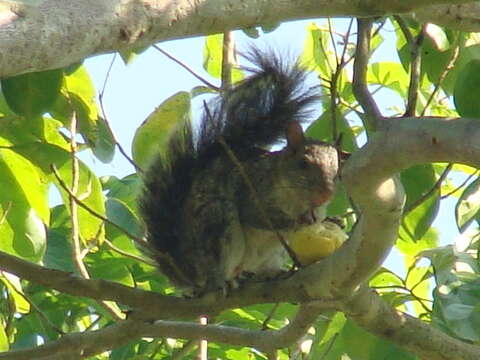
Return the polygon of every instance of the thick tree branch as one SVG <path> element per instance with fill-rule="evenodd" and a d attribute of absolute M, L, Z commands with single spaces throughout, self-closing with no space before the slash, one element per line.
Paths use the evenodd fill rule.
<path fill-rule="evenodd" d="M 466 343 L 451 337 L 429 324 L 402 312 L 396 310 L 382 300 L 378 294 L 371 290 L 364 289 L 357 293 L 347 305 L 345 309 L 346 313 L 359 325 L 370 332 L 393 342 L 405 348 L 418 355 L 423 359 L 434 360 L 475 360 L 480 359 L 480 347 Z"/>
<path fill-rule="evenodd" d="M 135 321 L 125 320 L 95 331 L 87 331 L 80 333 L 72 333 L 65 335 L 59 339 L 34 348 L 0 353 L 0 360 L 4 359 L 13 360 L 29 360 L 33 359 L 40 360 L 82 359 L 120 346 L 140 337 L 144 324 Z"/>
<path fill-rule="evenodd" d="M 189 299 L 163 295 L 133 288 L 100 279 L 83 279 L 73 274 L 53 269 L 45 268 L 0 251 L 0 270 L 14 274 L 23 279 L 75 296 L 86 297 L 97 300 L 104 300 L 115 301 L 129 306 L 139 312 L 145 311 L 140 317 L 151 319 L 191 319 L 203 315 L 213 316 L 224 310 L 236 307 L 241 307 L 260 303 L 295 302 L 305 302 L 310 300 L 303 292 L 298 292 L 298 286 L 293 287 L 285 294 L 284 280 L 254 283 L 231 292 L 228 297 L 224 296 L 222 291 L 208 294 L 203 298 L 195 299 Z M 322 303 L 324 308 L 330 308 L 338 305 L 336 301 L 329 301 Z M 322 301 L 317 301 L 317 308 Z"/>
<path fill-rule="evenodd" d="M 0 1 L 0 77 L 11 76 L 23 73 L 63 67 L 82 60 L 91 55 L 144 47 L 160 41 L 224 32 L 232 29 L 245 28 L 303 18 L 346 16 L 379 16 L 416 11 L 428 5 L 435 5 L 456 3 L 465 4 L 472 0 L 400 0 L 378 1 L 368 0 L 350 1 L 304 0 L 299 1 L 253 0 L 246 1 L 228 0 L 159 0 L 41 0 L 34 3 L 30 1 Z"/>
<path fill-rule="evenodd" d="M 417 20 L 422 23 L 432 23 L 449 28 L 469 32 L 480 32 L 480 4 L 477 2 L 471 2 L 469 3 L 460 4 L 458 3 L 454 4 L 436 5 L 429 6 L 416 10 L 414 15 Z"/>

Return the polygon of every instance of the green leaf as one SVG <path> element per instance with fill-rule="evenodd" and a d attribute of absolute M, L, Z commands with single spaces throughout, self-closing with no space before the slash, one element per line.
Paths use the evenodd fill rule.
<path fill-rule="evenodd" d="M 0 351 L 5 352 L 9 350 L 9 343 L 5 328 L 3 326 L 1 327 L 0 328 Z"/>
<path fill-rule="evenodd" d="M 322 27 L 318 27 L 315 23 L 311 23 L 307 28 L 307 37 L 305 42 L 304 51 L 302 55 L 302 62 L 309 66 L 311 69 L 319 72 L 322 78 L 330 79 L 336 62 L 335 55 L 331 47 L 330 34 L 329 36 L 328 28 Z"/>
<path fill-rule="evenodd" d="M 373 287 L 398 286 L 403 286 L 403 282 L 401 278 L 391 271 L 383 267 L 378 270 L 370 280 L 370 286 Z"/>
<path fill-rule="evenodd" d="M 418 266 L 416 258 L 406 258 L 406 266 L 409 270 L 408 275 L 406 279 L 406 284 L 409 289 L 414 289 L 413 294 L 417 297 L 421 299 L 426 299 L 430 298 L 431 291 L 430 286 L 431 281 L 430 281 L 432 274 L 430 270 L 430 266 L 427 267 L 423 266 Z M 410 302 L 413 307 L 417 316 L 428 313 L 419 301 L 416 299 Z M 428 301 L 425 305 L 429 305 Z"/>
<path fill-rule="evenodd" d="M 432 42 L 439 51 L 445 51 L 449 49 L 450 47 L 450 43 L 444 30 L 440 27 L 434 24 L 430 23 L 429 23 L 427 24 L 426 25 L 425 34 Z"/>
<path fill-rule="evenodd" d="M 78 269 L 74 266 L 72 258 L 72 248 L 70 243 L 71 233 L 71 219 L 68 210 L 64 204 L 53 207 L 51 211 L 51 222 L 47 233 L 48 239 L 46 252 L 43 260 L 46 267 L 61 270 L 68 272 L 77 273 Z"/>
<path fill-rule="evenodd" d="M 313 353 L 310 354 L 312 359 L 320 358 L 327 360 L 350 359 L 375 360 L 379 359 L 400 360 L 414 360 L 416 357 L 395 345 L 372 334 L 360 328 L 350 320 L 343 320 L 342 326 L 337 328 L 335 332 L 329 337 L 325 336 L 320 345 L 313 347 Z"/>
<path fill-rule="evenodd" d="M 44 176 L 39 169 L 26 159 L 10 149 L 0 149 L 0 189 L 4 189 L 0 194 L 0 204 L 3 221 L 0 225 L 0 234 L 2 238 L 0 249 L 35 262 L 40 260 L 44 251 L 46 238 L 45 229 L 43 223 L 49 223 L 49 212 L 47 200 L 47 186 Z"/>
<path fill-rule="evenodd" d="M 407 208 L 415 204 L 421 200 L 421 203 L 408 213 L 403 222 L 403 227 L 406 232 L 413 241 L 418 241 L 427 232 L 437 215 L 440 203 L 440 193 L 439 189 L 435 188 L 436 178 L 434 168 L 430 164 L 414 166 L 406 170 L 401 173 L 401 180 L 407 196 L 406 205 Z"/>
<path fill-rule="evenodd" d="M 227 356 L 226 359 L 233 360 L 242 360 L 252 358 L 252 350 L 249 348 L 243 348 L 239 350 L 231 349 L 230 349 L 225 352 L 226 356 Z M 267 358 L 261 357 L 265 360 Z"/>
<path fill-rule="evenodd" d="M 469 62 L 460 72 L 456 81 L 453 95 L 455 106 L 458 113 L 462 116 L 480 118 L 480 107 L 478 99 L 478 90 L 480 86 L 480 59 L 476 59 Z"/>
<path fill-rule="evenodd" d="M 396 246 L 402 253 L 410 257 L 415 257 L 419 253 L 427 249 L 430 249 L 438 246 L 439 238 L 438 232 L 435 228 L 431 227 L 424 233 L 422 237 L 417 239 L 413 238 L 406 234 L 405 227 L 401 227 L 400 235 L 400 239 L 397 241 Z"/>
<path fill-rule="evenodd" d="M 433 249 L 422 252 L 422 256 L 430 259 L 434 270 L 434 274 L 437 286 L 433 293 L 433 305 L 432 320 L 434 325 L 440 328 L 447 333 L 458 338 L 476 342 L 480 341 L 480 318 L 478 315 L 478 305 L 480 302 L 480 267 L 475 253 L 458 251 L 451 246 L 447 246 L 441 248 Z"/>
<path fill-rule="evenodd" d="M 143 184 L 138 174 L 132 174 L 120 179 L 113 176 L 106 177 L 102 177 L 101 179 L 104 190 L 108 190 L 107 195 L 110 198 L 115 198 L 120 200 L 127 205 L 130 209 L 135 210 L 139 193 Z"/>
<path fill-rule="evenodd" d="M 475 306 L 470 305 L 458 304 L 450 304 L 452 305 L 447 305 L 444 309 L 444 315 L 447 320 L 463 320 L 467 319 L 473 314 L 475 310 Z"/>
<path fill-rule="evenodd" d="M 148 45 L 140 48 L 119 51 L 121 57 L 125 64 L 131 64 L 137 57 L 139 55 L 149 49 Z"/>
<path fill-rule="evenodd" d="M 128 286 L 134 286 L 134 281 L 131 273 L 128 268 L 128 264 L 132 263 L 132 259 L 121 259 L 109 256 L 107 252 L 97 252 L 89 256 L 87 260 L 89 264 L 89 269 L 94 277 L 121 283 Z"/>
<path fill-rule="evenodd" d="M 51 112 L 54 117 L 59 120 L 68 128 L 74 113 L 78 122 L 78 131 L 91 147 L 94 148 L 98 145 L 103 145 L 102 141 L 98 141 L 99 131 L 98 127 L 99 115 L 99 109 L 96 100 L 96 91 L 92 81 L 85 67 L 83 65 L 74 67 L 65 77 L 65 81 L 61 93 L 56 102 Z"/>
<path fill-rule="evenodd" d="M 330 109 L 326 109 L 319 118 L 308 127 L 305 133 L 306 136 L 314 139 L 324 141 L 332 144 L 338 139 L 333 139 L 333 133 L 332 126 L 333 128 L 332 114 Z M 337 130 L 337 135 L 342 135 L 341 149 L 348 152 L 354 152 L 358 147 L 356 143 L 356 139 L 352 129 L 349 125 L 346 119 L 340 111 L 336 111 L 336 117 L 335 122 Z"/>
<path fill-rule="evenodd" d="M 458 201 L 455 208 L 455 215 L 457 226 L 460 232 L 464 232 L 472 222 L 474 220 L 480 217 L 480 178 L 477 179 L 467 186 L 467 187 L 463 192 Z"/>
<path fill-rule="evenodd" d="M 210 35 L 205 38 L 205 45 L 203 53 L 203 66 L 206 71 L 212 76 L 220 80 L 222 73 L 223 47 L 223 34 L 213 34 L 215 35 Z M 243 73 L 238 67 L 234 66 L 232 69 L 232 83 L 235 83 L 243 79 L 244 77 Z M 236 64 L 230 64 L 233 65 L 238 65 Z"/>
<path fill-rule="evenodd" d="M 4 283 L 4 284 L 8 290 L 10 299 L 11 299 L 16 313 L 25 314 L 29 313 L 30 309 L 30 303 L 26 299 L 23 290 L 21 282 L 19 278 L 4 271 L 0 276 L 0 281 Z"/>
<path fill-rule="evenodd" d="M 429 41 L 426 41 L 423 47 L 424 50 L 422 54 L 422 66 L 433 84 L 437 84 L 444 73 L 448 64 L 452 59 L 455 54 L 455 50 L 451 49 L 442 52 L 437 50 L 433 44 L 429 45 Z M 455 66 L 449 70 L 441 84 L 441 88 L 449 95 L 454 93 L 457 81 L 458 78 L 467 64 L 471 61 L 480 59 L 480 45 L 471 45 L 473 46 L 460 47 Z"/>
<path fill-rule="evenodd" d="M 345 215 L 351 208 L 350 201 L 343 184 L 339 183 L 336 187 L 334 197 L 328 205 L 327 211 L 327 215 L 332 217 Z"/>
<path fill-rule="evenodd" d="M 92 150 L 94 154 L 98 159 L 104 163 L 110 163 L 114 157 L 115 151 L 115 143 L 113 135 L 108 127 L 106 122 L 104 118 L 99 117 L 98 122 L 97 135 L 95 138 L 95 142 L 93 145 Z"/>
<path fill-rule="evenodd" d="M 169 134 L 177 124 L 185 121 L 189 121 L 190 114 L 191 98 L 189 92 L 178 92 L 166 100 L 150 114 L 140 127 L 136 131 L 132 144 L 132 154 L 135 162 L 141 169 L 146 169 L 152 159 L 165 145 Z"/>
<path fill-rule="evenodd" d="M 382 85 L 398 93 L 401 97 L 406 97 L 408 87 L 409 79 L 408 75 L 400 64 L 391 62 L 376 62 L 369 65 L 367 76 L 367 80 L 368 84 L 377 84 Z"/>
<path fill-rule="evenodd" d="M 203 54 L 203 66 L 206 71 L 212 76 L 218 79 L 221 79 L 222 67 L 223 39 L 223 34 L 213 34 L 215 35 L 210 35 L 205 38 L 205 44 Z"/>
<path fill-rule="evenodd" d="M 128 232 L 136 237 L 141 238 L 144 233 L 143 229 L 138 219 L 131 210 L 125 203 L 118 199 L 113 198 L 109 198 L 106 203 L 107 215 L 108 219 L 119 226 L 123 229 L 127 230 Z M 107 225 L 108 237 L 111 239 L 123 234 L 120 230 L 113 226 L 109 224 Z"/>
<path fill-rule="evenodd" d="M 40 115 L 48 111 L 55 102 L 59 94 L 63 79 L 63 71 L 60 69 L 30 73 L 2 79 L 1 82 L 3 93 L 8 104 L 15 113 L 30 118 Z"/>
<path fill-rule="evenodd" d="M 105 216 L 105 210 L 104 197 L 99 179 L 95 175 L 83 162 L 79 161 L 79 173 L 78 190 L 76 194 L 77 198 L 81 199 L 83 204 L 101 216 Z M 102 220 L 82 207 L 78 206 L 78 217 L 80 228 L 80 234 L 83 242 L 88 243 L 89 241 L 102 242 L 104 237 L 103 220 Z M 65 184 L 70 187 L 72 180 L 72 166 L 70 159 L 58 167 L 58 171 Z M 51 175 L 52 180 L 59 190 L 61 194 L 64 204 L 69 204 L 70 202 L 68 193 L 59 185 L 56 179 Z"/>

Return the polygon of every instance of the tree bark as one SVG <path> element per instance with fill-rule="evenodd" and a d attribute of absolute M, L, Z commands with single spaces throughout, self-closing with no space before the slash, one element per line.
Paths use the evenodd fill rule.
<path fill-rule="evenodd" d="M 110 52 L 143 48 L 155 42 L 223 32 L 228 30 L 272 24 L 297 19 L 325 17 L 356 16 L 382 16 L 391 14 L 413 12 L 430 5 L 429 9 L 422 12 L 422 20 L 434 22 L 444 17 L 438 13 L 448 14 L 451 8 L 461 9 L 460 5 L 450 5 L 467 3 L 473 0 L 435 0 L 343 1 L 311 0 L 289 1 L 267 0 L 195 0 L 64 0 L 10 1 L 0 0 L 0 78 L 30 72 L 59 68 L 81 61 L 89 56 Z M 462 25 L 469 23 L 480 31 L 480 25 L 474 23 L 478 13 L 471 9 L 480 9 L 480 5 L 473 4 L 469 10 L 461 13 L 465 16 L 470 16 L 470 21 L 463 21 Z M 432 6 L 439 9 L 433 17 L 428 18 Z M 455 21 L 448 21 L 448 26 L 455 26 Z"/>

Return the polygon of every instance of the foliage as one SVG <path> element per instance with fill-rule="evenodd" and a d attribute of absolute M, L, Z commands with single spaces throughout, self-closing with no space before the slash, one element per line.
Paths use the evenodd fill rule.
<path fill-rule="evenodd" d="M 142 228 L 135 202 L 141 183 L 139 172 L 122 177 L 98 177 L 88 164 L 76 159 L 76 152 L 90 152 L 101 162 L 111 162 L 114 156 L 116 140 L 95 99 L 95 90 L 84 65 L 77 64 L 68 68 L 17 76 L 1 80 L 0 116 L 0 250 L 50 268 L 81 274 L 74 260 L 75 255 L 85 264 L 91 276 L 166 294 L 176 291 L 144 258 L 131 236 L 142 238 Z M 400 176 L 407 195 L 406 209 L 396 246 L 399 254 L 396 269 L 380 268 L 369 282 L 389 304 L 403 311 L 407 311 L 458 339 L 478 343 L 480 339 L 480 272 L 478 260 L 478 223 L 480 219 L 480 189 L 476 171 L 464 166 L 449 166 L 445 164 L 423 164 L 404 170 Z M 409 90 L 412 85 L 409 73 L 416 53 L 421 59 L 415 114 L 445 117 L 460 115 L 478 117 L 480 109 L 476 96 L 480 81 L 480 43 L 475 35 L 392 18 L 378 23 L 372 41 L 372 52 L 381 54 L 383 47 L 396 40 L 399 62 L 376 60 L 368 66 L 367 82 L 379 101 L 392 116 L 403 116 L 406 105 L 412 103 Z M 307 135 L 321 140 L 333 142 L 341 133 L 343 150 L 354 153 L 371 135 L 352 91 L 353 29 L 334 28 L 331 21 L 308 25 L 302 60 L 311 68 L 322 91 L 320 116 L 308 126 Z M 57 339 L 64 333 L 104 327 L 110 323 L 111 315 L 98 302 L 70 296 L 19 279 L 7 273 L 0 274 L 0 350 L 21 349 Z M 279 358 L 341 359 L 417 359 L 414 355 L 360 328 L 341 313 L 324 314 L 303 338 L 301 346 L 281 350 Z M 197 89 L 185 89 L 162 102 L 137 130 L 133 137 L 132 152 L 136 165 L 145 169 L 152 155 L 160 151 L 169 130 L 177 123 L 191 117 L 191 104 L 199 93 Z M 215 320 L 225 325 L 258 329 L 263 328 L 280 329 L 294 313 L 295 304 L 254 305 L 224 312 Z M 126 344 L 110 353 L 108 358 L 171 358 L 187 342 L 183 340 L 159 339 L 143 339 Z M 453 199 L 456 203 L 455 220 L 463 236 L 449 241 L 449 246 L 440 246 L 439 233 L 433 226 L 443 202 Z M 256 350 L 209 343 L 209 357 L 225 359 L 262 359 L 267 358 Z M 348 231 L 358 217 L 341 185 L 329 209 L 329 215 L 345 217 Z M 221 65 L 221 39 L 212 37 L 206 39 L 205 69 L 217 78 Z M 59 178 L 87 208 L 77 206 Z M 54 199 L 53 187 L 61 193 L 60 198 Z M 184 359 L 195 359 L 195 352 L 190 352 Z M 240 79 L 242 74 L 235 71 L 235 78 Z M 105 354 L 91 358 L 107 358 Z"/>

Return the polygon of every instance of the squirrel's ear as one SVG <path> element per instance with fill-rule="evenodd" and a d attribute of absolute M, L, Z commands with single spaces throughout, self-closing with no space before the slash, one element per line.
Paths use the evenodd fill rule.
<path fill-rule="evenodd" d="M 287 125 L 286 131 L 287 147 L 293 151 L 296 152 L 299 148 L 303 148 L 303 147 L 305 143 L 305 139 L 302 127 L 301 126 L 298 122 L 294 121 Z"/>

